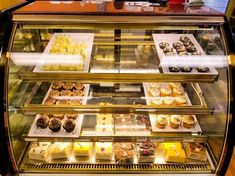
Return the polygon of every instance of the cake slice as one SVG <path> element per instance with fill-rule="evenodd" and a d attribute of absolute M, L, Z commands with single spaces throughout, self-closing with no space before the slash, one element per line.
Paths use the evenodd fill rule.
<path fill-rule="evenodd" d="M 95 147 L 95 154 L 96 160 L 109 160 L 111 161 L 113 157 L 113 147 L 111 142 L 96 142 Z"/>
<path fill-rule="evenodd" d="M 74 156 L 80 156 L 89 157 L 91 153 L 92 147 L 92 143 L 88 142 L 74 142 L 73 148 L 74 150 Z"/>
<path fill-rule="evenodd" d="M 67 142 L 54 142 L 56 143 L 52 144 L 50 152 L 52 161 L 54 159 L 68 159 L 68 158 L 70 154 L 71 148 L 71 143 Z"/>
<path fill-rule="evenodd" d="M 205 144 L 201 143 L 188 143 L 186 146 L 186 150 L 187 158 L 188 158 L 201 161 L 207 161 L 206 149 Z"/>
<path fill-rule="evenodd" d="M 47 162 L 50 152 L 50 150 L 51 144 L 47 142 L 40 142 L 38 143 L 34 143 L 32 144 L 28 154 L 29 159 L 43 161 Z"/>

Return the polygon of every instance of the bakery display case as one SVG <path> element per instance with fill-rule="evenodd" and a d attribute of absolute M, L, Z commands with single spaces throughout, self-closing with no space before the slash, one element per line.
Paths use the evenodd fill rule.
<path fill-rule="evenodd" d="M 224 175 L 231 155 L 230 149 L 234 147 L 231 136 L 234 130 L 231 125 L 234 121 L 231 108 L 233 96 L 232 91 L 232 67 L 230 58 L 231 44 L 226 20 L 223 15 L 207 7 L 196 8 L 170 3 L 163 7 L 139 3 L 104 1 L 71 1 L 65 2 L 43 1 L 36 1 L 13 12 L 7 51 L 3 57 L 2 67 L 5 69 L 3 102 L 5 106 L 4 116 L 8 153 L 12 168 L 9 172 L 14 175 L 65 175 L 69 174 L 84 175 L 122 174 L 151 175 L 188 175 L 192 174 L 205 175 Z"/>

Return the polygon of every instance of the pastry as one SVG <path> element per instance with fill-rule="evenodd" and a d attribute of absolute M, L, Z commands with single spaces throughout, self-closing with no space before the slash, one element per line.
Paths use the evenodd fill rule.
<path fill-rule="evenodd" d="M 170 106 L 174 105 L 175 100 L 172 98 L 164 98 L 163 101 L 164 105 L 166 105 Z"/>
<path fill-rule="evenodd" d="M 109 160 L 111 161 L 113 157 L 113 149 L 112 142 L 96 142 L 95 147 L 95 154 L 96 160 Z"/>
<path fill-rule="evenodd" d="M 156 98 L 152 100 L 152 103 L 155 105 L 163 105 L 163 100 L 160 98 Z"/>
<path fill-rule="evenodd" d="M 61 105 L 68 105 L 69 104 L 69 100 L 67 100 L 61 99 L 63 100 L 58 100 L 56 103 L 56 104 Z"/>
<path fill-rule="evenodd" d="M 79 96 L 80 97 L 84 95 L 84 91 L 79 89 L 80 90 L 73 90 L 72 95 L 73 96 Z"/>
<path fill-rule="evenodd" d="M 169 43 L 165 42 L 161 42 L 159 45 L 160 48 L 162 49 L 166 48 L 170 46 Z"/>
<path fill-rule="evenodd" d="M 60 92 L 61 96 L 72 96 L 73 92 L 70 90 L 63 90 Z"/>
<path fill-rule="evenodd" d="M 138 157 L 138 162 L 141 163 L 153 163 L 155 159 L 155 149 L 156 147 L 154 143 L 148 142 L 143 142 L 145 143 L 141 143 L 139 144 Z"/>
<path fill-rule="evenodd" d="M 54 82 L 52 85 L 52 89 L 56 90 L 60 90 L 62 88 L 63 84 L 62 82 Z"/>
<path fill-rule="evenodd" d="M 60 120 L 56 118 L 51 118 L 53 119 L 50 119 L 49 125 L 49 129 L 53 131 L 53 132 L 57 132 L 60 131 L 61 127 L 62 124 Z"/>
<path fill-rule="evenodd" d="M 177 53 L 187 52 L 185 51 L 187 51 L 185 47 L 183 46 L 181 47 L 180 47 L 176 49 Z"/>
<path fill-rule="evenodd" d="M 193 42 L 189 41 L 183 43 L 186 48 L 190 47 L 194 47 L 195 49 L 194 51 L 196 51 L 196 48 L 194 46 Z"/>
<path fill-rule="evenodd" d="M 165 55 L 168 56 L 173 56 L 174 54 L 173 50 L 172 52 L 166 52 Z"/>
<path fill-rule="evenodd" d="M 183 52 L 178 52 L 179 57 L 180 56 L 184 56 L 189 54 L 185 51 L 181 51 Z"/>
<path fill-rule="evenodd" d="M 89 157 L 92 151 L 92 143 L 88 142 L 74 142 L 73 146 L 74 156 L 83 157 Z"/>
<path fill-rule="evenodd" d="M 47 98 L 44 102 L 43 104 L 48 105 L 52 105 L 56 103 L 56 100 L 53 98 Z"/>
<path fill-rule="evenodd" d="M 81 101 L 79 100 L 70 100 L 69 104 L 72 105 L 82 105 Z"/>
<path fill-rule="evenodd" d="M 50 120 L 48 116 L 44 115 L 42 116 L 41 116 L 37 119 L 36 123 L 37 127 L 44 129 L 48 127 L 49 126 L 49 122 Z"/>
<path fill-rule="evenodd" d="M 84 85 L 81 83 L 76 83 L 72 86 L 76 89 L 79 90 L 83 90 L 84 89 Z"/>
<path fill-rule="evenodd" d="M 78 116 L 78 114 L 65 114 L 65 115 L 68 119 L 72 119 L 76 120 L 76 119 Z"/>
<path fill-rule="evenodd" d="M 204 67 L 202 66 L 198 67 L 197 66 L 197 71 L 200 72 L 204 72 L 205 73 L 209 71 L 209 68 L 205 66 Z"/>
<path fill-rule="evenodd" d="M 134 159 L 134 144 L 130 143 L 115 143 L 114 146 L 114 152 L 117 165 L 118 164 L 132 164 Z"/>
<path fill-rule="evenodd" d="M 33 142 L 31 146 L 28 153 L 28 156 L 30 160 L 37 160 L 47 162 L 49 157 L 50 151 L 51 143 L 47 142 L 38 142 L 40 143 Z"/>
<path fill-rule="evenodd" d="M 160 87 L 160 95 L 164 97 L 166 96 L 170 96 L 172 94 L 172 90 L 171 89 L 166 87 L 162 87 L 161 89 Z"/>
<path fill-rule="evenodd" d="M 73 84 L 71 83 L 64 83 L 63 85 L 63 89 L 68 90 L 74 89 L 73 88 Z"/>
<path fill-rule="evenodd" d="M 180 39 L 180 41 L 184 43 L 190 41 L 190 38 L 186 36 L 181 36 Z"/>
<path fill-rule="evenodd" d="M 159 89 L 161 88 L 159 87 L 161 87 L 159 83 L 150 83 L 149 86 L 150 84 L 150 88 Z"/>
<path fill-rule="evenodd" d="M 180 97 L 176 97 L 175 100 L 175 104 L 181 106 L 182 105 L 186 105 L 186 100 L 184 96 L 178 96 Z"/>
<path fill-rule="evenodd" d="M 174 42 L 173 44 L 173 48 L 177 50 L 179 48 L 183 47 L 184 46 L 183 43 L 179 42 Z"/>
<path fill-rule="evenodd" d="M 173 94 L 174 97 L 178 96 L 182 96 L 183 94 L 183 90 L 180 88 L 173 88 L 173 92 L 172 90 Z"/>
<path fill-rule="evenodd" d="M 184 115 L 182 119 L 183 125 L 185 128 L 191 128 L 195 125 L 195 121 L 194 116 L 190 115 Z"/>
<path fill-rule="evenodd" d="M 56 118 L 60 119 L 61 121 L 64 117 L 64 114 L 53 114 L 53 117 Z"/>
<path fill-rule="evenodd" d="M 191 72 L 192 71 L 192 67 L 186 66 L 182 67 L 181 66 L 181 71 L 184 72 Z"/>
<path fill-rule="evenodd" d="M 113 121 L 112 114 L 98 114 L 96 118 L 96 131 L 113 131 Z"/>
<path fill-rule="evenodd" d="M 64 128 L 66 132 L 72 132 L 75 128 L 76 124 L 74 120 L 72 119 L 66 119 L 63 124 L 63 128 Z"/>
<path fill-rule="evenodd" d="M 170 83 L 168 84 L 169 88 L 173 90 L 175 88 L 183 89 L 182 88 L 182 87 L 180 83 Z"/>
<path fill-rule="evenodd" d="M 154 97 L 159 97 L 160 95 L 160 90 L 155 88 L 150 88 L 149 90 L 150 94 Z"/>
<path fill-rule="evenodd" d="M 191 53 L 193 53 L 197 51 L 196 47 L 191 45 L 187 47 L 186 46 L 186 50 Z"/>
<path fill-rule="evenodd" d="M 70 154 L 71 148 L 72 147 L 71 143 L 67 142 L 56 142 L 52 144 L 50 152 L 51 158 L 52 160 L 57 159 L 68 159 Z"/>
<path fill-rule="evenodd" d="M 168 120 L 169 116 L 167 115 L 157 115 L 156 118 L 156 126 L 159 128 L 164 129 L 168 123 Z"/>
<path fill-rule="evenodd" d="M 60 92 L 57 90 L 51 90 L 49 93 L 49 97 L 53 98 L 59 96 Z"/>
<path fill-rule="evenodd" d="M 179 72 L 180 71 L 180 67 L 176 66 L 175 66 L 168 67 L 169 71 L 172 72 Z"/>
<path fill-rule="evenodd" d="M 185 162 L 186 158 L 185 152 L 183 148 L 182 149 L 182 145 L 178 142 L 174 142 L 170 143 L 164 143 L 164 148 L 165 158 L 167 162 L 180 163 L 181 163 Z"/>
<path fill-rule="evenodd" d="M 170 126 L 174 129 L 175 129 L 179 128 L 181 121 L 181 116 L 179 115 L 172 115 L 169 120 L 170 122 Z"/>
<path fill-rule="evenodd" d="M 163 52 L 166 53 L 173 52 L 173 48 L 167 47 L 163 49 Z"/>
<path fill-rule="evenodd" d="M 201 161 L 207 161 L 206 148 L 205 144 L 203 143 L 188 143 L 186 146 L 186 150 L 187 158 L 188 158 Z"/>

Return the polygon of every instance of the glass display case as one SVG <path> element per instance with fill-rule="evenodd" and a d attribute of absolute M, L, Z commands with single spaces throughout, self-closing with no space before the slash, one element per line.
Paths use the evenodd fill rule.
<path fill-rule="evenodd" d="M 11 162 L 13 174 L 26 175 L 47 175 L 48 173 L 56 175 L 77 174 L 75 175 L 108 174 L 165 175 L 169 174 L 186 175 L 194 174 L 203 175 L 222 175 L 225 171 L 231 155 L 230 149 L 234 146 L 230 135 L 234 132 L 231 126 L 233 121 L 231 108 L 232 94 L 232 78 L 230 61 L 229 36 L 226 26 L 226 22 L 223 15 L 207 7 L 196 8 L 175 4 L 168 4 L 164 7 L 158 7 L 150 5 L 127 2 L 97 1 L 70 1 L 66 2 L 42 1 L 37 1 L 13 12 L 11 35 L 6 56 L 2 58 L 5 70 L 4 89 L 4 102 L 5 106 L 4 117 L 9 158 Z"/>

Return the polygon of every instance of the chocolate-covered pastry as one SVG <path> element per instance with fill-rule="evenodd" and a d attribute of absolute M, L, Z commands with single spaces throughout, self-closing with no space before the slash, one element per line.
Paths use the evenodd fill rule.
<path fill-rule="evenodd" d="M 49 126 L 49 122 L 50 120 L 48 116 L 46 115 L 42 115 L 44 116 L 40 116 L 37 120 L 36 125 L 37 123 L 37 127 L 44 129 L 48 127 Z"/>
<path fill-rule="evenodd" d="M 184 43 L 190 41 L 190 38 L 186 36 L 181 36 L 180 39 L 180 41 Z"/>
<path fill-rule="evenodd" d="M 170 46 L 169 43 L 165 42 L 161 42 L 159 45 L 160 48 L 163 49 L 164 49 Z"/>
<path fill-rule="evenodd" d="M 181 56 L 187 55 L 189 54 L 185 51 L 186 52 L 178 52 L 178 55 Z"/>
<path fill-rule="evenodd" d="M 173 52 L 173 48 L 169 47 L 167 47 L 163 49 L 163 51 L 164 53 Z"/>
<path fill-rule="evenodd" d="M 191 45 L 191 46 L 186 47 L 186 50 L 191 53 L 192 53 L 197 51 L 196 47 Z"/>
<path fill-rule="evenodd" d="M 52 118 L 51 120 L 50 118 L 49 126 L 49 130 L 50 128 L 53 132 L 57 132 L 60 131 L 61 127 L 62 124 L 60 120 L 56 118 Z"/>
<path fill-rule="evenodd" d="M 63 84 L 62 82 L 54 82 L 52 85 L 52 89 L 56 90 L 60 90 L 62 88 Z"/>
<path fill-rule="evenodd" d="M 180 67 L 176 66 L 172 67 L 174 66 L 170 66 L 169 69 L 170 72 L 179 72 L 180 71 Z"/>
<path fill-rule="evenodd" d="M 176 49 L 180 48 L 184 46 L 183 43 L 179 42 L 174 42 L 173 44 L 173 48 Z"/>
<path fill-rule="evenodd" d="M 197 71 L 200 72 L 208 72 L 209 70 L 209 68 L 205 66 L 204 67 L 202 66 L 198 67 L 197 66 Z"/>
<path fill-rule="evenodd" d="M 72 132 L 75 128 L 76 124 L 74 120 L 72 119 L 66 119 L 64 123 L 63 122 L 63 127 L 66 131 L 67 132 Z"/>
<path fill-rule="evenodd" d="M 183 43 L 185 47 L 192 46 L 194 46 L 194 44 L 190 41 L 186 42 Z"/>
<path fill-rule="evenodd" d="M 180 47 L 176 49 L 177 53 L 184 52 L 186 52 L 186 48 L 184 47 Z"/>
<path fill-rule="evenodd" d="M 192 67 L 186 66 L 182 67 L 181 66 L 181 71 L 184 72 L 191 72 L 192 71 Z"/>

